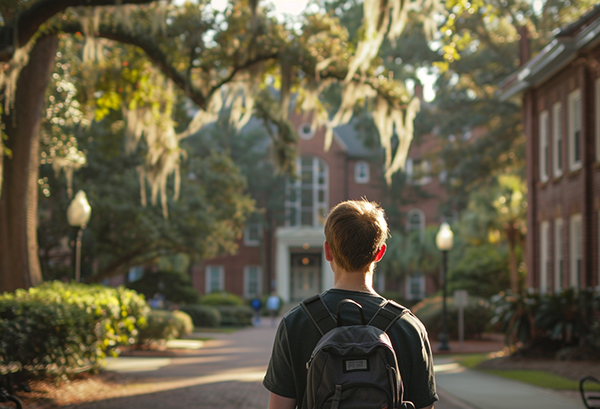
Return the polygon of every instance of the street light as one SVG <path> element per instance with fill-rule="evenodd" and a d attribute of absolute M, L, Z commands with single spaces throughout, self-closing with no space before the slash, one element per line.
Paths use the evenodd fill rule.
<path fill-rule="evenodd" d="M 447 315 L 446 301 L 447 291 L 447 252 L 453 248 L 453 234 L 448 223 L 443 222 L 436 236 L 436 244 L 438 248 L 442 253 L 442 270 L 443 292 L 442 326 L 441 332 L 439 336 L 440 345 L 438 349 L 441 351 L 449 351 L 450 349 L 448 342 Z"/>
<path fill-rule="evenodd" d="M 76 242 L 76 255 L 75 278 L 76 283 L 80 281 L 81 253 L 81 245 L 82 233 L 91 216 L 91 207 L 88 202 L 84 191 L 80 190 L 77 193 L 67 209 L 67 218 L 70 225 L 74 227 L 78 227 L 78 230 Z"/>

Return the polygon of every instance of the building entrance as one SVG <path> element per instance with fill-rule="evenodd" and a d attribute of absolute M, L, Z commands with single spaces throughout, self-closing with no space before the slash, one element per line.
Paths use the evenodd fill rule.
<path fill-rule="evenodd" d="M 291 255 L 292 296 L 292 300 L 301 300 L 321 292 L 321 259 L 322 257 L 320 253 L 300 253 Z"/>

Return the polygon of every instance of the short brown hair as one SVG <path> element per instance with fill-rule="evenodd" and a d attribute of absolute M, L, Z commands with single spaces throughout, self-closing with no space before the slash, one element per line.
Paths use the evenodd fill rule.
<path fill-rule="evenodd" d="M 373 261 L 378 252 L 385 243 L 389 233 L 383 209 L 376 203 L 364 200 L 352 200 L 339 203 L 330 212 L 325 223 L 325 236 L 333 254 L 334 259 L 338 266 L 348 272 L 362 271 Z"/>

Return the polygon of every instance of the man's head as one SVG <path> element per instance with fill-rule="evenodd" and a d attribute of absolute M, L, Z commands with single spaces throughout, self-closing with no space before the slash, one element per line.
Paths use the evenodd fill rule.
<path fill-rule="evenodd" d="M 378 254 L 383 247 L 389 234 L 384 212 L 378 204 L 364 200 L 352 200 L 339 203 L 333 208 L 328 216 L 324 226 L 326 240 L 330 248 L 337 265 L 347 272 L 364 271 L 375 261 Z"/>

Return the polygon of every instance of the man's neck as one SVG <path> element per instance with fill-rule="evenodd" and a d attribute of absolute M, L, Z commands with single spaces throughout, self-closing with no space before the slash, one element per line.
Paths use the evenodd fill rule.
<path fill-rule="evenodd" d="M 365 272 L 349 272 L 337 269 L 338 271 L 333 270 L 335 275 L 334 282 L 334 288 L 337 289 L 352 291 L 367 292 L 377 294 L 372 285 L 373 279 L 373 274 L 368 270 Z"/>

